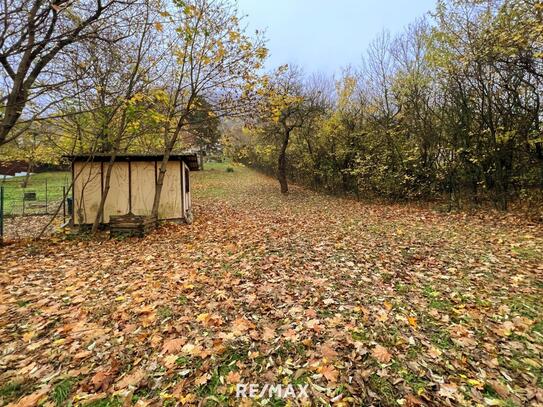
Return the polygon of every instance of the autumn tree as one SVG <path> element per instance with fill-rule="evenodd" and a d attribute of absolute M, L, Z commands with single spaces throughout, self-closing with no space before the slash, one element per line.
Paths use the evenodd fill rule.
<path fill-rule="evenodd" d="M 198 101 L 202 96 L 209 103 L 211 110 L 221 117 L 248 112 L 251 100 L 254 96 L 257 79 L 256 74 L 267 54 L 262 36 L 258 34 L 253 38 L 249 37 L 243 28 L 236 8 L 227 1 L 219 0 L 191 0 L 180 4 L 178 12 L 181 22 L 175 27 L 174 36 L 170 44 L 172 54 L 175 58 L 163 87 L 166 94 L 165 108 L 162 113 L 163 160 L 159 168 L 152 211 L 152 216 L 157 217 L 167 165 L 172 151 L 176 148 L 182 132 L 190 130 L 191 118 L 198 109 Z"/>
<path fill-rule="evenodd" d="M 543 158 L 541 123 L 542 111 L 541 107 L 543 55 L 543 7 L 539 1 L 527 0 L 440 0 L 430 22 L 422 19 L 410 25 L 399 35 L 381 34 L 370 44 L 361 66 L 352 68 L 338 80 L 332 100 L 308 125 L 297 126 L 298 114 L 306 103 L 302 99 L 310 89 L 303 74 L 294 81 L 283 72 L 271 76 L 268 104 L 271 120 L 256 130 L 253 139 L 240 136 L 228 148 L 236 158 L 267 172 L 280 173 L 282 189 L 286 190 L 282 170 L 285 156 L 281 152 L 289 148 L 289 169 L 297 181 L 310 184 L 316 188 L 367 197 L 396 200 L 446 198 L 450 209 L 469 201 L 477 205 L 488 199 L 501 209 L 507 209 L 511 199 L 527 198 L 540 203 L 543 184 Z M 286 87 L 291 97 L 281 101 L 281 87 L 276 85 L 276 96 L 271 98 L 274 83 L 298 84 Z M 264 133 L 282 135 L 275 147 Z M 279 162 L 271 160 L 272 156 L 279 157 Z"/>
<path fill-rule="evenodd" d="M 221 120 L 214 111 L 210 103 L 203 97 L 198 97 L 195 102 L 194 107 L 189 116 L 188 120 L 190 124 L 189 131 L 193 145 L 201 151 L 210 152 L 217 148 L 221 134 L 220 129 Z"/>
<path fill-rule="evenodd" d="M 280 186 L 281 193 L 288 194 L 287 165 L 287 150 L 293 131 L 302 127 L 317 110 L 315 102 L 319 92 L 311 93 L 306 90 L 302 71 L 296 66 L 285 65 L 280 67 L 265 79 L 261 92 L 262 96 L 259 107 L 261 124 L 266 134 L 273 139 L 277 139 L 279 147 L 277 157 L 277 176 Z"/>

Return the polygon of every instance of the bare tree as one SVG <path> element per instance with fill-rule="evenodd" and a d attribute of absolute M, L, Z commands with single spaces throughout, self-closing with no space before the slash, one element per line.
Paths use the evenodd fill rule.
<path fill-rule="evenodd" d="M 115 18 L 132 4 L 132 0 L 87 0 L 80 2 L 71 2 L 67 0 L 57 0 L 50 2 L 39 0 L 5 0 L 1 3 L 2 15 L 0 38 L 0 78 L 3 88 L 0 94 L 0 146 L 16 138 L 30 127 L 32 120 L 46 112 L 52 103 L 49 98 L 52 90 L 65 84 L 65 80 L 59 72 L 53 68 L 55 64 L 75 44 L 90 39 L 99 39 L 103 41 L 114 41 L 115 38 L 102 36 L 103 31 L 115 23 Z M 22 117 L 26 124 L 16 128 Z"/>

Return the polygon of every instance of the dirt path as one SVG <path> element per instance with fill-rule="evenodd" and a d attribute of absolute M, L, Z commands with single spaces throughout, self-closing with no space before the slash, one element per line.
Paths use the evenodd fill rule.
<path fill-rule="evenodd" d="M 0 248 L 0 397 L 6 404 L 30 393 L 36 399 L 94 401 L 96 405 L 117 405 L 129 399 L 142 405 L 149 403 L 224 403 L 238 405 L 235 383 L 309 385 L 310 404 L 377 405 L 541 405 L 543 401 L 542 357 L 543 353 L 543 228 L 511 217 L 448 215 L 408 207 L 368 205 L 316 194 L 295 187 L 290 197 L 281 197 L 273 180 L 241 168 L 230 174 L 221 167 L 195 175 L 195 223 L 190 226 L 167 226 L 142 240 L 60 241 Z"/>

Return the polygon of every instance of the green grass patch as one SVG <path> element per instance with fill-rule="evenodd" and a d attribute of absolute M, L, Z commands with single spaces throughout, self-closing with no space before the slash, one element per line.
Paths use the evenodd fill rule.
<path fill-rule="evenodd" d="M 380 403 L 379 405 L 388 407 L 389 406 L 396 406 L 398 405 L 396 401 L 398 399 L 398 395 L 393 385 L 389 381 L 384 378 L 382 378 L 375 374 L 373 374 L 369 379 L 368 387 L 375 393 L 379 396 Z"/>
<path fill-rule="evenodd" d="M 219 378 L 224 377 L 231 372 L 237 370 L 236 361 L 246 360 L 247 356 L 248 348 L 244 346 L 240 347 L 241 348 L 230 347 L 222 354 L 218 363 L 212 371 L 212 375 L 209 381 L 203 385 L 199 386 L 195 393 L 201 398 L 210 397 L 218 398 L 216 402 L 222 402 L 223 395 L 217 394 L 217 388 L 221 383 Z"/>
<path fill-rule="evenodd" d="M 169 318 L 173 316 L 173 310 L 170 308 L 166 306 L 162 306 L 157 309 L 157 314 L 160 319 L 164 319 Z"/>
<path fill-rule="evenodd" d="M 13 400 L 17 399 L 24 394 L 25 391 L 23 387 L 23 383 L 15 382 L 9 382 L 0 387 L 0 400 L 6 403 Z"/>
<path fill-rule="evenodd" d="M 352 331 L 351 334 L 353 340 L 356 341 L 364 342 L 369 340 L 369 336 L 367 331 L 363 328 L 360 327 L 355 330 Z"/>
<path fill-rule="evenodd" d="M 119 407 L 123 406 L 123 402 L 122 401 L 119 397 L 115 396 L 103 399 L 94 401 L 88 404 L 86 404 L 86 407 Z"/>
<path fill-rule="evenodd" d="M 536 295 L 517 295 L 510 300 L 507 304 L 510 308 L 512 312 L 514 312 L 531 319 L 539 319 L 543 312 L 543 309 L 540 297 Z"/>
<path fill-rule="evenodd" d="M 442 349 L 448 349 L 453 348 L 454 344 L 451 339 L 449 332 L 448 332 L 444 330 L 434 330 L 430 335 L 430 339 L 433 344 Z"/>
<path fill-rule="evenodd" d="M 50 395 L 50 397 L 53 401 L 57 407 L 65 406 L 73 388 L 74 380 L 72 379 L 64 379 L 54 387 Z"/>
<path fill-rule="evenodd" d="M 0 384 L 0 405 L 6 405 L 17 400 L 23 396 L 32 393 L 35 389 L 35 383 L 32 381 L 26 381 L 22 379 L 19 379 L 8 382 L 4 384 Z"/>
<path fill-rule="evenodd" d="M 521 259 L 530 261 L 535 260 L 543 260 L 543 252 L 532 247 L 515 247 L 511 249 L 511 251 L 514 255 Z"/>

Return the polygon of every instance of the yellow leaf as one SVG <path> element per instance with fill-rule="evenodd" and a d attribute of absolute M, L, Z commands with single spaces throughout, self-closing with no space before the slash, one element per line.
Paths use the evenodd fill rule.
<path fill-rule="evenodd" d="M 202 385 L 208 382 L 211 377 L 212 376 L 208 373 L 206 373 L 201 376 L 197 378 L 196 377 L 195 384 L 198 386 Z"/>

